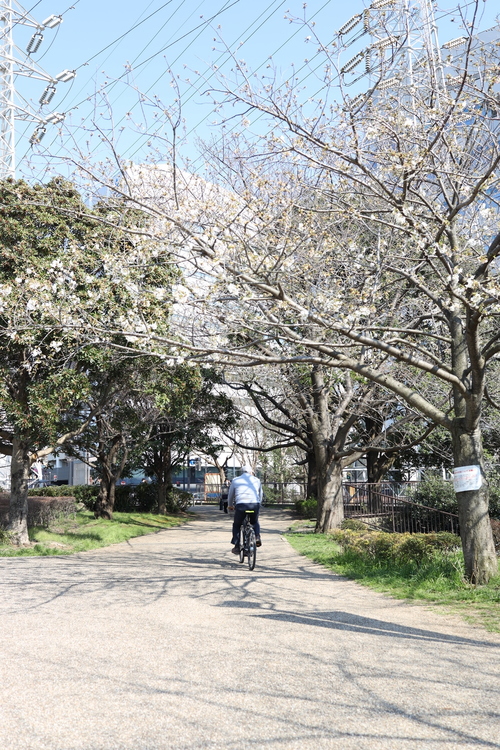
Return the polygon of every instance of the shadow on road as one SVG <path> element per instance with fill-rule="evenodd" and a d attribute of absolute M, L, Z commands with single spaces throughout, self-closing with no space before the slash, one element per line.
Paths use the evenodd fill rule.
<path fill-rule="evenodd" d="M 288 622 L 297 624 L 357 632 L 370 635 L 385 636 L 407 639 L 412 639 L 434 641 L 457 645 L 488 646 L 497 649 L 497 644 L 455 636 L 417 628 L 404 626 L 397 624 L 376 619 L 358 616 L 344 611 L 313 612 L 305 614 L 299 614 L 295 612 L 263 609 L 260 603 L 242 600 L 243 601 L 226 601 L 219 606 L 259 610 L 258 616 L 263 618 Z"/>

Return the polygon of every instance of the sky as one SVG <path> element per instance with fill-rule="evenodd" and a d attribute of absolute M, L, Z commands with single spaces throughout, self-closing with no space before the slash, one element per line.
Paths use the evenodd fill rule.
<path fill-rule="evenodd" d="M 33 60 L 52 76 L 66 69 L 77 71 L 76 78 L 68 83 L 58 83 L 56 96 L 43 112 L 58 111 L 66 114 L 62 142 L 57 126 L 48 126 L 42 149 L 57 153 L 63 144 L 67 150 L 84 145 L 87 141 L 99 151 L 94 123 L 99 123 L 107 133 L 112 122 L 121 156 L 136 161 L 145 159 L 148 137 L 133 125 L 151 117 L 153 109 L 146 103 L 139 105 L 137 91 L 161 98 L 162 106 L 172 107 L 177 94 L 171 83 L 172 70 L 181 94 L 184 128 L 180 148 L 196 164 L 196 140 L 217 136 L 218 118 L 205 91 L 217 82 L 211 66 L 216 63 L 220 73 L 229 73 L 232 63 L 228 50 L 237 51 L 237 59 L 244 59 L 252 70 L 265 71 L 271 56 L 280 80 L 285 80 L 295 65 L 306 89 L 314 92 L 319 80 L 314 64 L 316 45 L 306 41 L 307 31 L 300 23 L 291 21 L 289 17 L 314 19 L 316 30 L 323 43 L 328 44 L 335 38 L 337 30 L 353 15 L 363 10 L 369 3 L 362 0 L 311 0 L 306 4 L 292 0 L 145 0 L 140 5 L 129 0 L 72 0 L 33 0 L 23 7 L 40 23 L 53 14 L 63 16 L 63 22 L 55 29 L 44 29 L 44 40 Z M 460 19 L 451 12 L 456 4 L 453 0 L 440 1 L 440 9 L 436 11 L 441 43 L 461 35 Z M 35 128 L 30 122 L 17 124 L 16 158 L 19 176 L 26 161 L 37 149 L 31 149 L 27 140 Z M 17 76 L 16 90 L 39 111 L 37 101 L 45 86 L 43 81 Z M 480 0 L 480 29 L 486 29 L 494 25 L 500 6 L 499 0 Z M 34 30 L 18 24 L 14 29 L 15 43 L 23 52 Z M 96 109 L 95 91 L 101 91 Z"/>

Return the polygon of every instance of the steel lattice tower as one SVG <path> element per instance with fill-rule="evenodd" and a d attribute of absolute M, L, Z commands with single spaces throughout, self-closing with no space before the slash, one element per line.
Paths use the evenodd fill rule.
<path fill-rule="evenodd" d="M 0 179 L 15 176 L 16 163 L 15 156 L 15 122 L 19 120 L 36 125 L 30 139 L 32 145 L 39 143 L 45 133 L 47 123 L 55 124 L 64 120 L 64 115 L 57 112 L 45 113 L 44 108 L 49 105 L 56 92 L 57 83 L 70 81 L 76 76 L 75 71 L 65 70 L 53 77 L 43 70 L 32 58 L 39 48 L 43 40 L 43 32 L 47 29 L 53 29 L 63 22 L 62 16 L 51 15 L 40 24 L 15 0 L 0 0 Z M 41 95 L 37 106 L 21 97 L 16 89 L 16 81 L 19 76 L 39 80 L 46 85 Z M 19 26 L 32 28 L 32 35 L 25 50 L 18 48 L 14 41 L 14 29 Z"/>
<path fill-rule="evenodd" d="M 14 177 L 15 171 L 15 119 L 14 115 L 15 105 L 14 70 L 13 43 L 13 16 L 11 2 L 2 4 L 5 6 L 1 9 L 0 28 L 0 153 L 0 177 Z"/>
<path fill-rule="evenodd" d="M 348 87 L 365 77 L 370 87 L 377 83 L 379 91 L 385 88 L 393 88 L 404 81 L 407 90 L 422 81 L 422 75 L 426 77 L 430 87 L 438 97 L 445 85 L 432 0 L 373 0 L 362 12 L 355 15 L 340 28 L 338 34 L 341 59 L 340 72 L 343 85 Z M 365 42 L 365 46 L 344 63 L 349 48 L 359 41 Z M 366 96 L 360 93 L 352 102 L 360 101 Z"/>

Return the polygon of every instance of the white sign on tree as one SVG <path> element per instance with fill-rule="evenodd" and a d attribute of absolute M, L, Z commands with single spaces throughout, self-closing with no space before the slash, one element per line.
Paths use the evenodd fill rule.
<path fill-rule="evenodd" d="M 461 492 L 480 489 L 482 482 L 481 469 L 479 465 L 473 465 L 469 466 L 455 467 L 453 481 L 455 492 Z"/>

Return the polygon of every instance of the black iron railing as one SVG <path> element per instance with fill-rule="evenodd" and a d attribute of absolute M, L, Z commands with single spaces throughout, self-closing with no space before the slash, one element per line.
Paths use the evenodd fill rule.
<path fill-rule="evenodd" d="M 396 532 L 425 533 L 441 531 L 447 531 L 459 534 L 458 515 L 410 501 L 409 497 L 417 482 L 383 482 L 379 484 L 361 483 L 343 483 L 344 514 L 346 518 L 359 518 L 385 529 Z"/>
<path fill-rule="evenodd" d="M 419 482 L 386 482 L 374 484 L 365 482 L 344 482 L 342 486 L 345 518 L 358 518 L 366 523 L 388 531 L 418 533 L 427 533 L 439 531 L 448 531 L 459 534 L 459 527 L 457 515 L 416 503 L 411 500 L 413 490 L 418 486 Z M 298 500 L 306 500 L 306 485 L 298 482 L 263 482 L 264 495 L 268 504 L 290 506 Z M 218 497 L 206 497 L 205 502 L 219 502 Z"/>
<path fill-rule="evenodd" d="M 306 499 L 306 484 L 295 482 L 262 482 L 264 498 L 268 504 L 289 505 L 294 503 L 298 500 L 302 500 Z"/>

